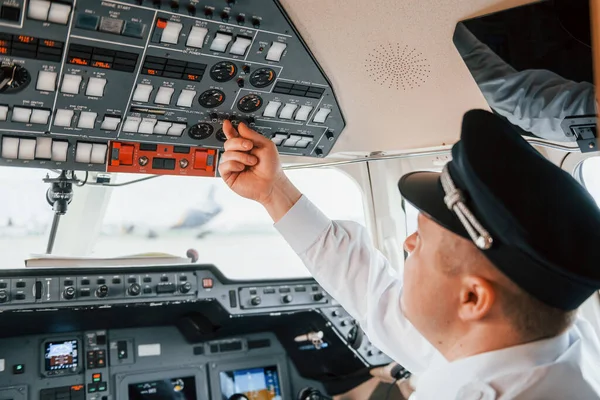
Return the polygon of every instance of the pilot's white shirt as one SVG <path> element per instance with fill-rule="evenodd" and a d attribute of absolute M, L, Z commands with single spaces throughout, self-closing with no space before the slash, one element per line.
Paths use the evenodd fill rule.
<path fill-rule="evenodd" d="M 275 226 L 323 288 L 330 294 L 358 321 L 372 343 L 415 375 L 415 392 L 410 400 L 449 399 L 453 400 L 526 399 L 576 399 L 587 400 L 600 398 L 600 344 L 591 324 L 580 318 L 569 331 L 557 337 L 448 362 L 408 321 L 401 310 L 400 301 L 403 282 L 383 255 L 373 246 L 366 230 L 361 225 L 351 222 L 330 220 L 303 195 L 296 204 Z"/>

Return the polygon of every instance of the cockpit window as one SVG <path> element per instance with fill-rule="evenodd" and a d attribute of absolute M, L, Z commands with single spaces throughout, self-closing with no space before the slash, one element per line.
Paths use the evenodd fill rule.
<path fill-rule="evenodd" d="M 600 207 L 600 156 L 598 157 L 594 157 L 587 159 L 582 163 L 581 168 L 581 176 L 584 184 L 587 189 L 592 195 Z"/>

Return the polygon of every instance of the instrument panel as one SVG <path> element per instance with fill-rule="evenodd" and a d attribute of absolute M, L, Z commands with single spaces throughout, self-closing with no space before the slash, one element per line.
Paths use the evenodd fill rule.
<path fill-rule="evenodd" d="M 78 170 L 203 175 L 214 175 L 218 154 L 225 140 L 221 127 L 225 118 L 235 123 L 244 122 L 275 142 L 282 154 L 322 157 L 328 154 L 346 124 L 328 80 L 278 2 L 274 0 L 257 2 L 246 0 L 133 1 L 95 0 L 54 1 L 40 0 L 0 0 L 0 165 L 26 166 Z M 214 150 L 215 157 L 198 163 L 192 155 L 183 163 L 154 163 L 154 156 L 146 160 L 135 151 L 142 145 L 187 147 L 191 155 L 197 150 Z M 133 157 L 121 154 L 122 146 L 134 146 Z"/>

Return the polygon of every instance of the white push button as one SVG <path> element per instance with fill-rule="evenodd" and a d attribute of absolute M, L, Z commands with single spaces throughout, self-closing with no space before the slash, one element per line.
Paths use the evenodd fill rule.
<path fill-rule="evenodd" d="M 86 91 L 86 95 L 89 96 L 102 97 L 104 93 L 105 86 L 107 82 L 104 78 L 91 77 L 88 82 Z"/>
<path fill-rule="evenodd" d="M 121 121 L 121 119 L 117 117 L 115 117 L 105 116 L 101 126 L 102 131 L 103 130 L 109 131 L 113 131 L 117 130 L 118 126 Z"/>
<path fill-rule="evenodd" d="M 141 118 L 139 117 L 133 117 L 129 116 L 131 117 L 127 117 L 123 126 L 123 130 L 124 132 L 137 133 L 138 131 L 139 126 L 141 122 Z"/>
<path fill-rule="evenodd" d="M 274 135 L 271 140 L 278 146 L 283 142 L 283 140 L 287 139 L 287 134 L 284 134 L 278 133 Z"/>
<path fill-rule="evenodd" d="M 40 0 L 31 0 L 29 3 L 28 14 L 28 18 L 36 20 L 45 21 L 48 19 L 48 15 L 51 3 L 50 1 Z"/>
<path fill-rule="evenodd" d="M 0 105 L 0 121 L 5 121 L 7 120 L 8 112 L 9 109 L 8 106 Z"/>
<path fill-rule="evenodd" d="M 56 112 L 54 120 L 54 126 L 66 127 L 70 127 L 71 125 L 74 114 L 73 110 L 62 109 L 58 109 Z"/>
<path fill-rule="evenodd" d="M 320 109 L 319 109 L 315 116 L 313 120 L 313 122 L 318 123 L 324 123 L 328 116 L 331 112 L 331 109 L 326 108 L 322 108 Z"/>
<path fill-rule="evenodd" d="M 82 80 L 82 76 L 76 75 L 64 75 L 61 88 L 61 92 L 71 94 L 79 94 L 80 87 Z"/>
<path fill-rule="evenodd" d="M 193 103 L 194 98 L 196 94 L 196 91 L 184 89 L 185 90 L 182 90 L 177 101 L 177 106 L 184 107 L 191 107 Z"/>
<path fill-rule="evenodd" d="M 148 102 L 153 88 L 153 86 L 151 85 L 146 84 L 138 83 L 135 90 L 133 97 L 133 101 L 144 102 Z"/>
<path fill-rule="evenodd" d="M 56 2 L 52 2 L 48 15 L 48 21 L 54 23 L 66 25 L 68 23 L 71 10 L 71 6 L 69 5 Z"/>
<path fill-rule="evenodd" d="M 223 33 L 217 33 L 211 45 L 210 50 L 218 52 L 225 52 L 226 49 L 229 43 L 232 39 L 232 35 L 231 34 Z"/>
<path fill-rule="evenodd" d="M 105 163 L 108 146 L 105 144 L 94 143 L 92 146 L 91 157 L 90 159 L 91 163 L 96 164 L 103 164 Z"/>
<path fill-rule="evenodd" d="M 198 27 L 194 26 L 191 30 L 189 34 L 188 39 L 185 46 L 197 48 L 202 48 L 205 38 L 208 32 L 208 28 Z"/>
<path fill-rule="evenodd" d="M 154 127 L 157 121 L 156 119 L 148 118 L 143 118 L 138 130 L 139 133 L 146 134 L 152 134 L 154 129 Z"/>
<path fill-rule="evenodd" d="M 281 102 L 270 101 L 267 105 L 263 114 L 263 116 L 270 117 L 274 118 L 277 117 L 277 113 L 281 105 Z"/>
<path fill-rule="evenodd" d="M 267 54 L 266 59 L 270 61 L 274 61 L 279 62 L 287 46 L 287 44 L 279 42 L 273 42 Z"/>
<path fill-rule="evenodd" d="M 298 106 L 297 104 L 287 103 L 281 111 L 279 117 L 282 119 L 292 119 L 294 112 L 297 108 Z"/>
<path fill-rule="evenodd" d="M 21 138 L 20 141 L 19 146 L 18 159 L 25 160 L 34 160 L 35 156 L 36 140 L 34 139 L 27 139 Z"/>
<path fill-rule="evenodd" d="M 171 98 L 174 92 L 174 88 L 168 87 L 163 87 L 165 86 L 161 87 L 160 87 L 158 91 L 155 99 L 155 103 L 158 104 L 169 105 L 171 100 Z"/>
<path fill-rule="evenodd" d="M 180 33 L 182 29 L 183 25 L 180 23 L 168 21 L 166 26 L 163 30 L 160 41 L 163 43 L 176 44 L 178 43 Z"/>
<path fill-rule="evenodd" d="M 94 129 L 97 116 L 97 113 L 94 112 L 82 111 L 79 116 L 77 127 L 83 129 Z"/>
<path fill-rule="evenodd" d="M 304 105 L 302 106 L 301 106 L 297 113 L 295 117 L 295 120 L 302 121 L 307 121 L 310 113 L 313 109 L 313 107 Z"/>
<path fill-rule="evenodd" d="M 7 159 L 17 159 L 18 157 L 19 139 L 10 137 L 3 137 L 2 142 L 2 150 L 1 157 Z"/>
<path fill-rule="evenodd" d="M 307 148 L 310 143 L 312 142 L 312 138 L 308 137 L 301 137 L 303 138 L 296 143 L 296 147 L 301 148 Z"/>
<path fill-rule="evenodd" d="M 173 124 L 169 130 L 168 129 L 167 135 L 172 136 L 181 136 L 188 125 L 184 124 L 173 123 Z"/>
<path fill-rule="evenodd" d="M 43 91 L 54 92 L 56 88 L 56 84 L 57 74 L 56 72 L 48 71 L 39 71 L 36 86 L 36 90 Z"/>
<path fill-rule="evenodd" d="M 296 145 L 302 138 L 301 136 L 294 135 L 290 135 L 290 136 L 283 144 L 284 147 L 295 147 Z"/>
<path fill-rule="evenodd" d="M 49 110 L 37 109 L 33 109 L 30 120 L 30 123 L 35 124 L 40 124 L 44 125 L 47 124 L 51 113 Z"/>
<path fill-rule="evenodd" d="M 246 52 L 251 43 L 251 38 L 241 36 L 237 36 L 237 37 L 232 46 L 230 50 L 230 54 L 238 55 L 241 56 L 245 55 Z"/>
<path fill-rule="evenodd" d="M 158 121 L 154 129 L 153 133 L 155 134 L 166 135 L 169 129 L 171 128 L 172 124 L 171 122 L 163 121 Z"/>
<path fill-rule="evenodd" d="M 76 147 L 75 162 L 89 164 L 91 161 L 92 144 L 90 143 L 86 143 L 78 142 Z"/>
<path fill-rule="evenodd" d="M 38 159 L 46 159 L 48 160 L 52 158 L 52 139 L 48 137 L 41 137 L 36 139 L 36 143 L 35 158 Z"/>
<path fill-rule="evenodd" d="M 32 110 L 28 108 L 18 107 L 14 107 L 12 113 L 12 122 L 14 122 L 29 123 Z"/>
<path fill-rule="evenodd" d="M 66 162 L 67 160 L 67 156 L 69 143 L 65 141 L 58 141 L 54 140 L 52 144 L 52 155 L 51 159 L 54 161 L 59 162 Z"/>

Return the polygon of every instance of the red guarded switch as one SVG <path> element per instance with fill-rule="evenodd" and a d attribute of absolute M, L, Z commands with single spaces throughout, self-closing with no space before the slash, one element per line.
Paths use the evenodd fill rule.
<path fill-rule="evenodd" d="M 196 149 L 194 155 L 194 169 L 209 171 L 214 171 L 215 160 L 216 156 L 216 150 L 210 149 Z"/>
<path fill-rule="evenodd" d="M 112 148 L 111 157 L 111 161 L 110 165 L 113 166 L 125 165 L 129 166 L 133 165 L 133 158 L 135 147 L 131 145 L 114 142 Z"/>

